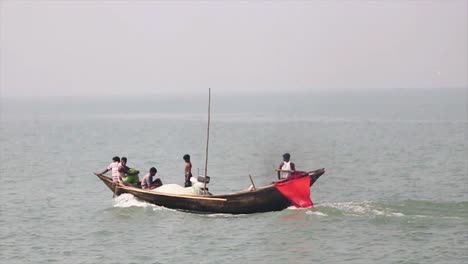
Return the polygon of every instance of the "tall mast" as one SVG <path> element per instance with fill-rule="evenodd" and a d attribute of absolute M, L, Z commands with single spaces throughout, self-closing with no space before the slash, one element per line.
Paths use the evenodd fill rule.
<path fill-rule="evenodd" d="M 205 172 L 204 177 L 205 175 L 204 182 L 204 190 L 205 194 L 207 193 L 206 188 L 206 183 L 208 160 L 208 151 L 209 143 L 210 125 L 210 111 L 211 93 L 211 88 L 209 88 L 209 93 L 208 110 L 208 114 L 207 133 L 207 138 L 206 147 L 205 166 Z"/>

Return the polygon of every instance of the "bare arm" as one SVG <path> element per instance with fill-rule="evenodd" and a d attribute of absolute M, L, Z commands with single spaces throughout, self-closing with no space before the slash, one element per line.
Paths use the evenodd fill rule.
<path fill-rule="evenodd" d="M 127 173 L 129 169 L 129 167 L 121 165 L 118 167 L 118 171 L 121 172 Z"/>
<path fill-rule="evenodd" d="M 295 164 L 291 162 L 290 164 L 291 172 L 295 172 Z"/>
<path fill-rule="evenodd" d="M 120 175 L 118 178 L 118 183 L 120 184 L 124 184 L 125 185 L 122 177 Z"/>
<path fill-rule="evenodd" d="M 279 166 L 278 165 L 277 174 L 278 180 L 282 179 L 280 177 L 280 172 L 282 167 L 284 163 L 285 162 L 281 162 Z"/>
<path fill-rule="evenodd" d="M 148 177 L 150 176 L 145 176 L 142 181 L 141 184 L 143 188 L 144 184 L 146 188 L 149 188 L 150 186 L 150 182 L 149 184 Z"/>
<path fill-rule="evenodd" d="M 106 169 L 100 173 L 94 173 L 97 174 L 104 174 L 110 170 L 108 169 Z"/>

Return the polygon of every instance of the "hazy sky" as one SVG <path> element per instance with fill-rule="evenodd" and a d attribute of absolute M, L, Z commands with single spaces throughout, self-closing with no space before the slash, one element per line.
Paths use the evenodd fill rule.
<path fill-rule="evenodd" d="M 174 2 L 152 1 L 29 1 L 1 0 L 0 79 L 1 97 L 33 95 L 98 95 L 190 92 L 204 94 L 209 86 L 218 93 L 235 91 L 248 92 L 291 90 L 324 90 L 464 87 L 468 86 L 467 23 L 468 1 L 343 1 L 178 1 Z"/>

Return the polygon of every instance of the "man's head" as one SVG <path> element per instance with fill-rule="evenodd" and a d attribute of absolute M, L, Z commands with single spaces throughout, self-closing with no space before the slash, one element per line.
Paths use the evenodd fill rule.
<path fill-rule="evenodd" d="M 112 158 L 113 162 L 120 162 L 120 158 L 117 156 L 116 156 Z"/>
<path fill-rule="evenodd" d="M 126 157 L 122 157 L 121 160 L 121 164 L 125 165 L 127 162 L 127 158 Z"/>
<path fill-rule="evenodd" d="M 287 162 L 290 160 L 290 154 L 289 153 L 285 153 L 284 155 L 283 153 L 283 160 Z"/>
<path fill-rule="evenodd" d="M 190 155 L 189 154 L 185 154 L 183 157 L 184 161 L 189 162 L 190 162 Z"/>
<path fill-rule="evenodd" d="M 158 170 L 154 167 L 151 167 L 149 171 L 150 175 L 152 176 L 156 175 L 157 171 Z"/>

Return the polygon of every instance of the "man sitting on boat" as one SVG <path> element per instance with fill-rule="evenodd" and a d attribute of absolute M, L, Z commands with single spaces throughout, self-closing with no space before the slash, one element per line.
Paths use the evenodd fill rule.
<path fill-rule="evenodd" d="M 159 187 L 163 185 L 161 180 L 159 179 L 161 178 L 156 178 L 153 182 L 153 177 L 155 177 L 157 172 L 157 170 L 155 167 L 151 167 L 149 171 L 143 178 L 141 182 L 141 188 L 144 189 L 153 189 Z"/>
<path fill-rule="evenodd" d="M 284 155 L 283 153 L 283 162 L 281 162 L 277 170 L 278 174 L 278 180 L 286 179 L 290 176 L 295 172 L 295 165 L 294 163 L 290 161 L 290 155 L 289 153 L 285 153 Z"/>

